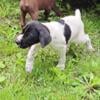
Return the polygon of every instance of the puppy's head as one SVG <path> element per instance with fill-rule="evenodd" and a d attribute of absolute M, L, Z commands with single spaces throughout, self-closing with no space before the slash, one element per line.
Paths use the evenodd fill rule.
<path fill-rule="evenodd" d="M 44 47 L 48 44 L 51 40 L 50 34 L 48 30 L 45 26 L 40 23 L 36 21 L 33 21 L 29 23 L 23 28 L 23 30 L 21 34 L 17 36 L 16 40 L 17 46 L 18 44 L 20 48 L 25 48 L 30 47 L 30 46 L 40 42 L 41 46 Z"/>

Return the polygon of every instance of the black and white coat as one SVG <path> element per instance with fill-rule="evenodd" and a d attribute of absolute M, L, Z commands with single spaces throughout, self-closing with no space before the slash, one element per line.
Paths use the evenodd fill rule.
<path fill-rule="evenodd" d="M 34 54 L 38 51 L 39 47 L 45 47 L 47 45 L 51 45 L 58 50 L 60 58 L 57 67 L 58 67 L 63 70 L 65 67 L 66 57 L 66 53 L 68 45 L 69 44 L 72 42 L 77 43 L 77 44 L 82 43 L 86 44 L 87 48 L 92 51 L 94 50 L 91 44 L 91 42 L 89 37 L 86 33 L 85 35 L 84 26 L 84 25 L 81 19 L 81 15 L 79 10 L 78 9 L 75 11 L 75 15 L 71 16 L 67 16 L 65 17 L 60 19 L 60 21 L 54 21 L 45 23 L 41 23 L 37 21 L 33 21 L 28 23 L 24 28 L 22 33 L 16 37 L 16 42 L 21 48 L 25 48 L 30 47 L 27 57 L 26 62 L 26 67 L 25 67 L 27 72 L 31 72 L 34 64 Z"/>

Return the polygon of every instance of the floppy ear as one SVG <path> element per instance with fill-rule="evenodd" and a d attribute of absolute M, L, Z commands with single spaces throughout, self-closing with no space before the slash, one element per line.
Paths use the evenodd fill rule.
<path fill-rule="evenodd" d="M 22 32 L 23 33 L 24 33 L 29 29 L 30 25 L 28 24 L 27 24 L 23 27 Z"/>
<path fill-rule="evenodd" d="M 46 46 L 46 45 L 50 43 L 51 39 L 50 33 L 49 32 L 46 28 L 42 28 L 39 32 L 40 33 L 39 36 L 40 43 L 42 47 L 42 48 Z"/>

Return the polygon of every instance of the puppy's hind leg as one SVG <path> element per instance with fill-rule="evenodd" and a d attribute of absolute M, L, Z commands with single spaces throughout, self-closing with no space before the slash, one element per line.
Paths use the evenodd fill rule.
<path fill-rule="evenodd" d="M 91 41 L 88 34 L 81 34 L 78 39 L 80 43 L 81 42 L 85 44 L 86 44 L 88 50 L 91 51 L 95 51 L 95 50 L 92 46 Z"/>

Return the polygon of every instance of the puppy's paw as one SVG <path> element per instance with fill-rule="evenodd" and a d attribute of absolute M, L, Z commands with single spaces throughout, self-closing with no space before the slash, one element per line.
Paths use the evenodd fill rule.
<path fill-rule="evenodd" d="M 91 52 L 95 52 L 95 49 L 92 47 L 91 47 L 87 49 Z"/>
<path fill-rule="evenodd" d="M 26 67 L 26 72 L 31 73 L 32 71 L 32 67 Z"/>
<path fill-rule="evenodd" d="M 64 70 L 65 69 L 65 65 L 63 64 L 58 64 L 57 67 L 58 68 L 61 70 Z"/>
<path fill-rule="evenodd" d="M 31 73 L 33 68 L 33 66 L 29 64 L 30 65 L 26 65 L 25 70 L 26 68 L 26 72 Z"/>

